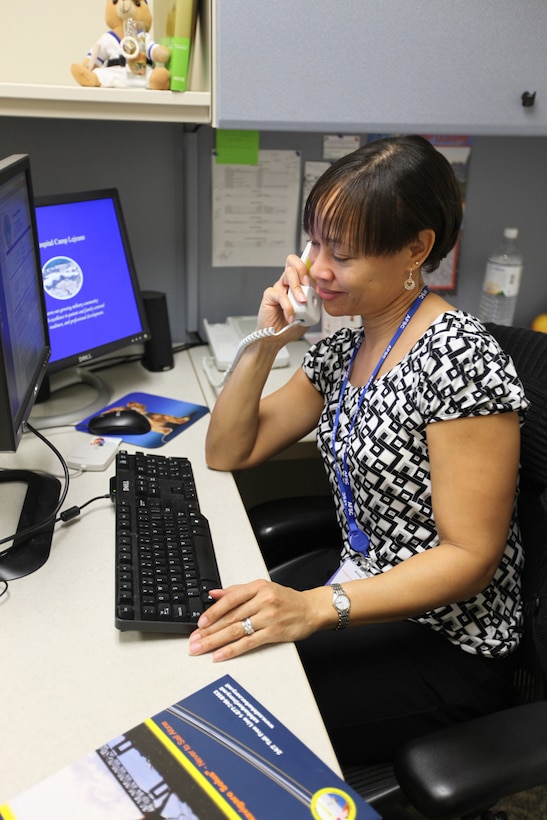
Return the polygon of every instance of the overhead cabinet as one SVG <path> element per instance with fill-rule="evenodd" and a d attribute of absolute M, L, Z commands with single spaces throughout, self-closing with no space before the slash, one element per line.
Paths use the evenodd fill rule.
<path fill-rule="evenodd" d="M 542 0 L 343 0 L 267 0 L 219 0 L 215 7 L 216 48 L 214 82 L 217 126 L 225 128 L 259 128 L 279 130 L 391 132 L 413 130 L 421 132 L 530 135 L 547 134 L 547 4 Z"/>

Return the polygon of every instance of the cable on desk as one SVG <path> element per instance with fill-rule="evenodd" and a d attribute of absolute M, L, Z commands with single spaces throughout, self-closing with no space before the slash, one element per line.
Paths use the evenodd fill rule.
<path fill-rule="evenodd" d="M 143 355 L 141 352 L 133 354 L 113 355 L 90 363 L 86 365 L 79 365 L 78 370 L 83 372 L 96 373 L 115 367 L 121 364 L 129 364 L 142 361 Z M 195 333 L 196 339 L 192 341 L 182 343 L 172 346 L 173 355 L 196 347 L 202 346 L 206 343 L 199 337 L 199 334 Z M 81 380 L 75 379 L 63 385 L 63 390 L 81 384 Z M 75 424 L 59 425 L 73 428 Z"/>
<path fill-rule="evenodd" d="M 134 353 L 136 354 L 115 355 L 80 367 L 80 369 L 85 369 L 91 372 L 99 372 L 121 364 L 125 364 L 142 361 L 143 357 L 143 353 Z M 198 336 L 200 335 L 195 332 L 196 340 L 177 344 L 172 347 L 172 353 L 175 354 L 191 349 L 198 346 L 202 346 L 206 343 Z"/>
<path fill-rule="evenodd" d="M 55 508 L 49 516 L 41 522 L 4 538 L 0 539 L 0 545 L 12 541 L 16 538 L 21 539 L 40 531 L 54 521 L 66 498 L 68 492 L 70 481 L 69 469 L 64 458 L 57 448 L 43 435 L 28 422 L 25 422 L 25 429 L 31 432 L 45 443 L 53 452 L 59 460 L 63 469 L 64 481 L 64 485 Z M 12 547 L 7 548 L 7 549 L 0 551 L 0 558 L 6 555 Z"/>
<path fill-rule="evenodd" d="M 96 501 L 104 499 L 111 499 L 111 493 L 94 497 L 79 506 L 73 506 L 62 512 L 54 519 L 54 524 L 61 522 L 66 523 L 77 517 L 85 507 Z M 0 579 L 0 584 L 4 584 L 0 591 L 0 598 L 7 593 L 9 585 L 7 580 Z M 31 532 L 43 527 L 47 522 L 51 522 L 51 516 L 46 520 L 48 521 L 29 529 L 25 532 Z M 0 557 L 8 553 L 10 548 L 0 552 Z M 16 536 L 12 536 L 6 540 L 13 540 Z M 59 506 L 58 504 L 55 511 L 58 512 Z M 2 543 L 7 539 L 3 539 L 0 543 Z M 18 538 L 21 533 L 17 533 Z"/>
<path fill-rule="evenodd" d="M 84 508 L 98 500 L 107 499 L 111 499 L 111 494 L 107 493 L 90 499 L 80 506 L 74 506 L 65 510 L 56 518 L 55 523 L 60 523 L 58 522 L 66 523 L 79 515 Z"/>
<path fill-rule="evenodd" d="M 40 530 L 52 522 L 56 524 L 61 522 L 66 523 L 79 515 L 84 508 L 98 500 L 107 499 L 111 499 L 111 494 L 109 493 L 97 496 L 88 500 L 80 506 L 75 505 L 60 513 L 59 512 L 66 498 L 68 491 L 70 479 L 68 466 L 62 455 L 52 443 L 44 436 L 27 423 L 26 428 L 40 438 L 50 447 L 60 460 L 63 470 L 65 480 L 64 487 L 54 511 L 43 521 L 33 526 L 9 536 L 0 539 L 0 544 L 30 535 Z M 0 551 L 0 558 L 7 554 L 11 548 Z"/>

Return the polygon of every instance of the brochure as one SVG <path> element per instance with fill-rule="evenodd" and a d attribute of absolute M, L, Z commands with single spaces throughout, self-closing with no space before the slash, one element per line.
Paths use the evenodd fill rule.
<path fill-rule="evenodd" d="M 328 766 L 228 674 L 102 746 L 97 750 L 36 785 L 0 808 L 0 820 L 75 820 L 135 820 L 139 818 L 181 818 L 185 820 L 215 820 L 221 818 L 252 820 L 300 820 L 371 820 L 380 816 Z"/>

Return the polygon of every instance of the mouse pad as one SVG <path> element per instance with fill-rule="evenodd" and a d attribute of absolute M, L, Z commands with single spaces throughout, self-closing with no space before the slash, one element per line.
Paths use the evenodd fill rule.
<path fill-rule="evenodd" d="M 169 442 L 203 416 L 209 412 L 208 407 L 146 393 L 135 392 L 128 394 L 89 416 L 74 427 L 80 432 L 89 432 L 88 425 L 90 418 L 115 410 L 129 409 L 136 410 L 144 415 L 148 419 L 151 428 L 149 432 L 139 435 L 126 435 L 122 429 L 112 434 L 122 438 L 125 442 L 149 448 L 158 448 Z"/>

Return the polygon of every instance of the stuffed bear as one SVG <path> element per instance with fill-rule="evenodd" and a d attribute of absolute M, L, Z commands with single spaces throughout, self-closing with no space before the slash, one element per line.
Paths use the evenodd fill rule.
<path fill-rule="evenodd" d="M 152 16 L 147 0 L 106 0 L 105 21 L 109 30 L 102 35 L 92 48 L 83 62 L 71 66 L 72 77 L 81 85 L 88 87 L 101 87 L 124 88 L 130 85 L 141 85 L 156 90 L 167 90 L 170 86 L 170 73 L 165 66 L 154 66 L 154 62 L 165 63 L 169 60 L 169 50 L 153 41 L 149 32 L 152 21 Z M 126 31 L 134 25 L 144 30 L 141 36 L 132 36 L 132 31 Z M 141 40 L 146 53 L 139 56 L 138 45 Z"/>

